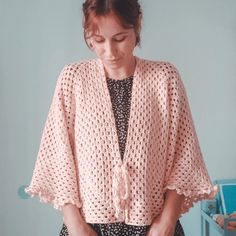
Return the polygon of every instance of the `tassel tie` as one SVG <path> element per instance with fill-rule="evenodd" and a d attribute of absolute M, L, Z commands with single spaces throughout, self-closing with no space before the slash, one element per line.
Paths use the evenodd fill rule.
<path fill-rule="evenodd" d="M 113 182 L 113 198 L 115 209 L 115 217 L 119 219 L 124 217 L 123 212 L 125 210 L 126 217 L 128 218 L 128 207 L 126 207 L 128 203 L 129 193 L 130 189 L 129 182 L 129 176 L 127 166 L 128 165 L 124 163 L 122 164 L 117 164 L 114 169 Z"/>

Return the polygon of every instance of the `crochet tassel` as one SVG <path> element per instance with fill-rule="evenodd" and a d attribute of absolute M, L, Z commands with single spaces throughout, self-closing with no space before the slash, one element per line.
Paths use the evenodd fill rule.
<path fill-rule="evenodd" d="M 121 216 L 122 210 L 125 210 L 128 201 L 130 188 L 129 185 L 129 176 L 127 168 L 127 166 L 124 162 L 124 164 L 117 164 L 114 169 L 113 184 L 113 199 L 115 207 L 115 216 L 116 218 L 120 218 Z"/>

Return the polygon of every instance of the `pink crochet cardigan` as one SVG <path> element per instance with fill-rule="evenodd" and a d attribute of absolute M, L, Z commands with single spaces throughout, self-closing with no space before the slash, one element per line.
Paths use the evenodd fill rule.
<path fill-rule="evenodd" d="M 79 207 L 82 215 L 87 223 L 108 223 L 120 221 L 134 225 L 146 225 L 151 224 L 153 218 L 160 214 L 163 208 L 165 189 L 176 190 L 178 194 L 184 194 L 185 200 L 182 206 L 182 213 L 186 212 L 196 201 L 205 198 L 209 198 L 214 191 L 203 161 L 184 87 L 178 72 L 172 64 L 165 62 L 155 62 L 137 58 L 137 62 L 133 82 L 131 107 L 126 147 L 123 161 L 121 160 L 115 122 L 108 88 L 102 62 L 98 59 L 90 60 L 65 66 L 59 77 L 53 99 L 43 133 L 39 151 L 31 183 L 25 191 L 33 196 L 38 195 L 43 202 L 52 202 L 55 208 L 60 209 L 66 203 L 72 203 Z"/>

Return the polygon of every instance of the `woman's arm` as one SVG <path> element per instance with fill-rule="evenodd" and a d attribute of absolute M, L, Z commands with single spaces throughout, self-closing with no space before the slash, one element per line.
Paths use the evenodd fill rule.
<path fill-rule="evenodd" d="M 166 193 L 165 202 L 163 210 L 161 216 L 162 219 L 166 221 L 168 220 L 172 222 L 172 224 L 176 222 L 179 219 L 181 210 L 182 203 L 184 199 L 184 196 L 182 195 L 177 194 L 176 190 L 167 190 Z"/>
<path fill-rule="evenodd" d="M 181 208 L 182 203 L 184 199 L 184 195 L 180 195 L 174 190 L 167 190 L 166 194 L 165 199 L 164 207 L 162 212 L 159 216 L 154 219 L 151 226 L 147 236 L 172 236 L 174 235 L 175 227 L 176 223 L 180 216 Z"/>
<path fill-rule="evenodd" d="M 64 222 L 67 227 L 69 234 L 69 236 L 97 236 L 96 232 L 85 222 L 81 215 L 79 209 L 74 205 L 69 203 L 62 206 L 63 218 Z"/>

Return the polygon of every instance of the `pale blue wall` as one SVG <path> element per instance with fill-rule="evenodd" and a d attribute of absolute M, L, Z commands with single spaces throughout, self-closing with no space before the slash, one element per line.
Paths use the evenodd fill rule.
<path fill-rule="evenodd" d="M 1 106 L 0 119 L 0 182 L 1 186 L 0 207 L 0 235 L 9 236 L 17 235 L 28 236 L 45 236 L 58 235 L 62 220 L 59 212 L 53 209 L 50 205 L 40 204 L 37 199 L 21 200 L 17 194 L 18 187 L 29 183 L 32 173 L 43 127 L 51 101 L 58 73 L 65 64 L 93 56 L 83 42 L 80 7 L 82 1 L 68 0 L 27 0 L 0 0 L 0 102 Z M 236 0 L 180 0 L 176 1 L 170 0 L 143 0 L 144 18 L 142 37 L 142 48 L 137 50 L 137 55 L 158 60 L 167 60 L 176 65 L 180 72 L 186 87 L 198 135 L 206 163 L 212 178 L 235 178 L 236 154 L 236 50 Z M 200 222 L 199 209 L 198 205 L 182 218 L 187 236 L 200 236 Z"/>

